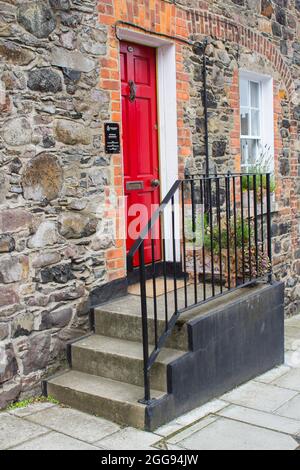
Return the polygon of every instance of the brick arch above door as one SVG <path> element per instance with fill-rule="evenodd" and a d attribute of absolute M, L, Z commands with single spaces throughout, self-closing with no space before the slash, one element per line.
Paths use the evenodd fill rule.
<path fill-rule="evenodd" d="M 118 20 L 128 22 L 135 26 L 156 34 L 166 35 L 175 39 L 188 41 L 192 36 L 202 35 L 238 44 L 262 55 L 271 62 L 282 78 L 291 102 L 295 93 L 294 79 L 289 66 L 280 51 L 273 42 L 259 31 L 252 29 L 241 23 L 237 23 L 233 18 L 227 18 L 209 11 L 210 5 L 203 1 L 197 10 L 191 6 L 187 7 L 181 4 L 170 3 L 160 0 L 138 0 L 110 0 L 98 7 L 100 11 L 99 21 L 113 27 Z"/>
<path fill-rule="evenodd" d="M 193 33 L 197 35 L 201 35 L 224 41 L 233 42 L 249 50 L 257 53 L 263 56 L 272 64 L 274 69 L 278 72 L 285 86 L 291 101 L 296 91 L 293 77 L 289 67 L 280 51 L 269 39 L 258 32 L 241 24 L 238 25 L 231 20 L 208 12 L 187 12 L 187 16 L 193 24 Z"/>

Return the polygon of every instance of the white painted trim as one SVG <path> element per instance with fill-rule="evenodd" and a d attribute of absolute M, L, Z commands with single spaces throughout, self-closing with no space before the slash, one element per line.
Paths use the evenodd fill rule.
<path fill-rule="evenodd" d="M 118 28 L 118 37 L 123 40 L 157 48 L 157 77 L 158 111 L 159 143 L 160 170 L 161 190 L 161 199 L 165 196 L 178 178 L 178 146 L 177 123 L 177 95 L 176 72 L 176 48 L 174 43 L 156 36 L 146 34 L 123 28 Z M 166 256 L 167 260 L 173 260 L 173 251 L 170 220 L 171 220 L 171 212 L 166 212 L 164 231 L 166 242 Z M 180 258 L 180 233 L 179 210 L 177 203 L 175 215 L 177 256 L 178 261 Z"/>
<path fill-rule="evenodd" d="M 273 172 L 275 168 L 275 163 L 274 159 L 275 155 L 275 141 L 274 118 L 274 107 L 273 84 L 273 79 L 271 76 L 265 75 L 250 71 L 244 70 L 240 70 L 240 78 L 242 78 L 259 82 L 261 85 L 261 137 L 262 145 L 270 147 L 270 152 L 272 156 L 273 166 Z"/>
<path fill-rule="evenodd" d="M 160 170 L 161 178 L 161 197 L 163 198 L 178 178 L 178 147 L 177 124 L 177 110 L 176 87 L 176 54 L 175 45 L 172 44 L 163 46 L 158 48 L 158 99 L 159 121 Z M 171 219 L 171 212 L 167 210 L 166 212 L 164 232 L 166 241 L 166 253 L 168 261 L 173 259 L 173 253 L 171 227 L 169 222 Z M 179 221 L 178 204 L 176 205 L 175 220 L 177 247 L 177 258 L 180 251 L 180 226 Z M 174 203 L 179 203 L 177 199 Z"/>
<path fill-rule="evenodd" d="M 162 38 L 157 35 L 153 35 L 145 33 L 139 32 L 127 28 L 119 27 L 117 29 L 118 39 L 122 40 L 156 48 L 168 45 L 172 45 L 172 42 L 168 40 Z"/>

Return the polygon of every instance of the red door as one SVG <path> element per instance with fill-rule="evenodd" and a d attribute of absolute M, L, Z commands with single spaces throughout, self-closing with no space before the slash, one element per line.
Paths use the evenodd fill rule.
<path fill-rule="evenodd" d="M 122 110 L 123 140 L 125 194 L 127 202 L 127 252 L 129 250 L 150 218 L 160 201 L 159 173 L 157 111 L 156 74 L 156 53 L 155 49 L 140 45 L 122 42 L 121 47 Z M 155 243 L 154 247 L 155 261 L 161 260 L 160 226 L 156 226 L 155 231 Z M 152 246 L 149 238 L 145 242 L 145 259 L 147 264 L 152 261 Z M 136 267 L 139 263 L 138 255 L 133 262 Z"/>

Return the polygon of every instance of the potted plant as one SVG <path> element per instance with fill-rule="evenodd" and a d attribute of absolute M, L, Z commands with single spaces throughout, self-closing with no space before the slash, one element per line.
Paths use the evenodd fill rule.
<path fill-rule="evenodd" d="M 261 277 L 270 271 L 270 262 L 267 256 L 259 246 L 257 254 L 254 246 L 249 251 L 249 241 L 253 239 L 254 230 L 252 219 L 249 224 L 248 219 L 243 221 L 241 214 L 239 212 L 234 223 L 234 217 L 230 217 L 229 228 L 223 216 L 220 230 L 218 223 L 213 223 L 211 233 L 211 227 L 206 214 L 196 219 L 195 224 L 195 235 L 192 229 L 193 225 L 191 221 L 186 224 L 186 265 L 190 278 L 194 278 L 195 259 L 197 275 L 205 273 L 209 277 L 213 271 L 216 278 L 220 276 L 222 267 L 222 280 L 226 281 L 224 286 L 234 288 L 244 279 L 254 279 L 257 277 Z M 205 269 L 204 271 L 203 254 L 205 261 Z M 212 264 L 214 264 L 214 270 L 212 270 Z"/>
<path fill-rule="evenodd" d="M 267 196 L 266 192 L 267 186 L 267 173 L 269 173 L 272 167 L 272 156 L 270 152 L 270 148 L 266 144 L 262 149 L 262 150 L 257 160 L 256 164 L 248 167 L 247 171 L 248 175 L 246 174 L 242 176 L 243 205 L 246 212 L 248 210 L 250 205 L 250 217 L 254 216 L 254 193 L 255 179 L 256 181 L 256 198 L 258 206 L 257 209 L 258 216 L 261 212 L 261 207 L 265 211 L 267 204 Z M 272 195 L 275 192 L 276 184 L 274 176 L 271 176 L 270 183 L 270 191 Z"/>
<path fill-rule="evenodd" d="M 237 215 L 235 224 L 233 218 L 230 219 L 229 226 L 228 226 L 224 219 L 221 224 L 221 232 L 216 225 L 213 229 L 213 235 L 211 238 L 211 235 L 210 227 L 207 228 L 204 242 L 207 252 L 211 253 L 211 239 L 213 239 L 213 249 L 217 256 L 217 260 L 218 272 L 220 272 L 220 264 L 222 268 L 222 276 L 225 280 L 225 286 L 228 287 L 230 282 L 230 287 L 236 287 L 237 283 L 237 279 L 242 279 L 243 246 L 245 253 L 245 248 L 249 243 L 249 236 L 250 232 L 248 223 L 242 220 L 241 215 Z"/>

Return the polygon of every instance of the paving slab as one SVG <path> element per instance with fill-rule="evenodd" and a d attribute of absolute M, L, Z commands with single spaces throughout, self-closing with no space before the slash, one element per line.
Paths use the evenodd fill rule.
<path fill-rule="evenodd" d="M 219 415 L 223 417 L 253 425 L 283 433 L 289 434 L 295 436 L 300 434 L 300 421 L 298 421 L 276 415 L 234 405 L 233 405 L 218 412 L 218 416 Z"/>
<path fill-rule="evenodd" d="M 273 382 L 277 379 L 284 375 L 291 370 L 291 368 L 285 365 L 274 369 L 256 378 L 255 381 L 267 384 L 269 384 Z"/>
<path fill-rule="evenodd" d="M 12 447 L 22 443 L 27 440 L 44 434 L 50 431 L 46 428 L 11 415 L 8 413 L 0 413 L 0 450 L 4 450 Z"/>
<path fill-rule="evenodd" d="M 72 438 L 63 434 L 58 433 L 54 432 L 50 432 L 43 436 L 35 438 L 11 449 L 12 450 L 78 450 L 99 451 L 99 448 L 96 447 L 84 442 Z"/>
<path fill-rule="evenodd" d="M 50 403 L 34 403 L 22 408 L 16 408 L 12 410 L 8 410 L 8 413 L 15 416 L 22 417 L 26 417 L 32 414 L 37 413 L 41 411 L 43 411 L 47 409 L 57 407 L 57 405 Z"/>
<path fill-rule="evenodd" d="M 290 326 L 286 326 L 285 329 L 285 336 L 288 337 L 294 338 L 295 340 L 300 339 L 300 328 L 298 327 Z"/>
<path fill-rule="evenodd" d="M 206 417 L 197 423 L 189 427 L 184 429 L 180 432 L 173 436 L 167 439 L 167 442 L 173 444 L 177 444 L 184 440 L 185 439 L 191 436 L 195 433 L 201 430 L 215 422 L 215 421 L 219 419 L 219 418 L 213 415 L 211 415 Z"/>
<path fill-rule="evenodd" d="M 55 407 L 30 415 L 27 419 L 32 422 L 45 426 L 55 431 L 63 433 L 71 437 L 82 440 L 88 443 L 92 443 L 120 430 L 120 426 L 104 419 L 92 416 L 73 409 L 60 407 Z"/>
<path fill-rule="evenodd" d="M 179 431 L 184 427 L 189 425 L 207 416 L 215 413 L 219 411 L 228 406 L 228 403 L 220 400 L 214 400 L 185 414 L 163 426 L 157 429 L 155 433 L 161 436 L 169 436 L 174 433 Z"/>
<path fill-rule="evenodd" d="M 174 420 L 163 426 L 162 426 L 155 431 L 155 435 L 156 434 L 159 436 L 163 436 L 165 437 L 180 431 L 182 429 L 182 425 L 177 422 Z"/>
<path fill-rule="evenodd" d="M 296 315 L 296 316 L 290 318 L 286 320 L 286 326 L 292 326 L 296 327 L 300 329 L 300 315 Z"/>
<path fill-rule="evenodd" d="M 300 340 L 290 337 L 286 336 L 285 339 L 285 350 L 288 351 L 295 351 L 299 350 L 300 352 Z"/>
<path fill-rule="evenodd" d="M 285 363 L 291 368 L 300 368 L 300 344 L 299 340 L 296 346 L 295 344 L 295 350 L 287 351 L 285 355 Z"/>
<path fill-rule="evenodd" d="M 184 450 L 183 447 L 181 447 L 177 445 L 169 444 L 169 443 L 165 441 L 160 441 L 162 442 L 158 443 L 159 444 L 154 447 L 160 450 L 165 450 L 173 451 L 171 450 L 178 451 L 182 451 Z"/>
<path fill-rule="evenodd" d="M 276 414 L 293 419 L 300 421 L 300 395 L 298 395 L 292 399 L 287 403 L 278 409 L 277 408 Z"/>
<path fill-rule="evenodd" d="M 268 412 L 273 412 L 297 395 L 297 392 L 291 390 L 283 389 L 273 385 L 252 381 L 246 384 L 223 396 L 222 400 L 238 405 L 255 409 Z"/>
<path fill-rule="evenodd" d="M 188 413 L 187 413 L 176 419 L 176 422 L 180 424 L 182 426 L 186 426 L 211 414 L 213 414 L 228 406 L 228 403 L 225 402 L 220 400 L 215 400 L 195 409 Z"/>
<path fill-rule="evenodd" d="M 291 437 L 283 434 L 246 424 L 224 418 L 221 418 L 210 425 L 199 431 L 193 434 L 179 443 L 179 445 L 189 450 L 293 450 L 298 447 L 298 443 Z"/>
<path fill-rule="evenodd" d="M 158 442 L 160 437 L 154 434 L 128 427 L 123 429 L 118 432 L 99 441 L 95 445 L 108 449 L 113 450 L 153 450 L 152 446 Z"/>
<path fill-rule="evenodd" d="M 273 385 L 277 385 L 280 387 L 289 389 L 294 390 L 300 392 L 300 367 L 299 369 L 295 368 L 296 369 L 293 369 L 283 376 L 275 381 Z"/>

